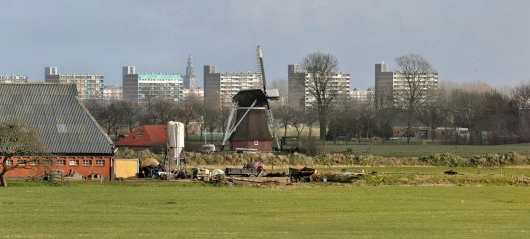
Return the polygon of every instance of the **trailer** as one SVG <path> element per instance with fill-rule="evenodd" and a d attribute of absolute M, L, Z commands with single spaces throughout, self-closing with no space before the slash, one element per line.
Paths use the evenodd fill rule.
<path fill-rule="evenodd" d="M 230 176 L 245 176 L 247 177 L 254 176 L 256 177 L 263 176 L 264 172 L 265 171 L 261 169 L 249 168 L 226 168 L 225 171 L 225 175 Z"/>
<path fill-rule="evenodd" d="M 263 163 L 259 162 L 252 161 L 248 163 L 242 168 L 226 168 L 225 173 L 225 175 L 230 176 L 248 176 L 246 177 L 253 176 L 257 176 L 255 177 L 263 176 L 265 173 L 265 166 Z"/>
<path fill-rule="evenodd" d="M 305 167 L 301 169 L 293 168 L 289 168 L 289 176 L 291 180 L 291 182 L 295 182 L 304 181 L 309 182 L 313 181 L 313 176 L 316 174 L 317 170 L 312 168 Z"/>

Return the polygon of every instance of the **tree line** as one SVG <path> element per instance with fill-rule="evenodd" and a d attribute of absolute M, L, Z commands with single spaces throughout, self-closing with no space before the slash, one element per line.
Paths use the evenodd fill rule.
<path fill-rule="evenodd" d="M 459 142 L 457 137 L 449 138 L 445 143 L 493 144 L 530 142 L 530 82 L 521 84 L 511 89 L 495 89 L 485 84 L 475 83 L 457 86 L 447 84 L 436 87 L 426 87 L 424 76 L 433 70 L 428 61 L 419 55 L 411 54 L 396 58 L 397 71 L 403 75 L 405 80 L 400 93 L 392 95 L 388 101 L 393 103 L 383 105 L 372 97 L 365 99 L 354 99 L 348 94 L 342 94 L 333 87 L 331 75 L 338 70 L 338 61 L 332 54 L 317 52 L 307 55 L 301 62 L 301 68 L 309 74 L 305 84 L 309 93 L 314 99 L 312 104 L 302 110 L 296 110 L 283 102 L 289 101 L 270 102 L 275 121 L 271 128 L 275 137 L 290 136 L 313 135 L 313 126 L 318 126 L 319 130 L 318 138 L 332 140 L 339 138 L 343 140 L 368 139 L 388 139 L 394 136 L 396 125 L 404 128 L 406 140 L 429 140 L 434 130 L 439 127 L 450 128 L 460 127 L 469 129 L 469 138 L 464 142 Z M 85 100 L 84 104 L 101 126 L 109 134 L 117 138 L 121 134 L 127 134 L 140 125 L 149 124 L 165 124 L 172 119 L 185 123 L 187 138 L 192 126 L 197 126 L 202 140 L 204 132 L 225 132 L 229 108 L 224 106 L 212 108 L 197 95 L 190 95 L 180 102 L 159 100 L 155 96 L 142 104 L 125 101 Z M 428 129 L 429 135 L 420 135 L 417 128 Z M 278 80 L 277 85 L 286 85 L 282 80 Z M 280 97 L 287 97 L 283 88 L 279 91 L 285 93 Z M 283 129 L 283 135 L 278 135 L 279 129 Z"/>

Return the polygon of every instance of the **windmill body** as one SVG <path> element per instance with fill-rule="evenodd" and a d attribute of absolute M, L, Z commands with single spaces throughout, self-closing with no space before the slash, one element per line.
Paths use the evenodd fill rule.
<path fill-rule="evenodd" d="M 270 127 L 273 117 L 269 107 L 269 100 L 278 100 L 277 91 L 274 91 L 276 95 L 272 96 L 268 95 L 266 89 L 265 73 L 263 66 L 263 60 L 260 45 L 257 48 L 259 67 L 262 74 L 263 89 L 252 89 L 239 91 L 232 99 L 232 108 L 228 119 L 227 128 L 228 130 L 223 140 L 222 149 L 228 140 L 230 141 L 230 149 L 234 151 L 272 151 L 277 144 L 274 139 L 271 133 Z"/>
<path fill-rule="evenodd" d="M 234 107 L 235 130 L 229 137 L 230 145 L 230 149 L 236 151 L 258 150 L 259 151 L 272 151 L 273 147 L 273 139 L 268 126 L 267 107 L 266 109 L 267 100 L 266 96 L 261 89 L 254 89 L 250 90 L 243 90 L 237 93 L 232 99 L 238 108 Z"/>

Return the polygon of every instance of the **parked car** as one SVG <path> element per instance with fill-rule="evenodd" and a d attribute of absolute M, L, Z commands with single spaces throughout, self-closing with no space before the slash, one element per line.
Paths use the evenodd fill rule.
<path fill-rule="evenodd" d="M 199 151 L 202 153 L 206 154 L 210 154 L 215 152 L 216 148 L 215 149 L 215 145 L 211 144 L 206 144 L 201 147 Z"/>

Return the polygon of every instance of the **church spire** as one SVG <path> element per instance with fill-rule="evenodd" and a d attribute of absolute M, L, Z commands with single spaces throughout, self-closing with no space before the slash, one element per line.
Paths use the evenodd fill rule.
<path fill-rule="evenodd" d="M 184 78 L 184 88 L 187 89 L 192 89 L 196 88 L 195 84 L 196 80 L 196 77 L 191 55 L 189 55 L 188 58 L 186 70 L 186 74 Z"/>

